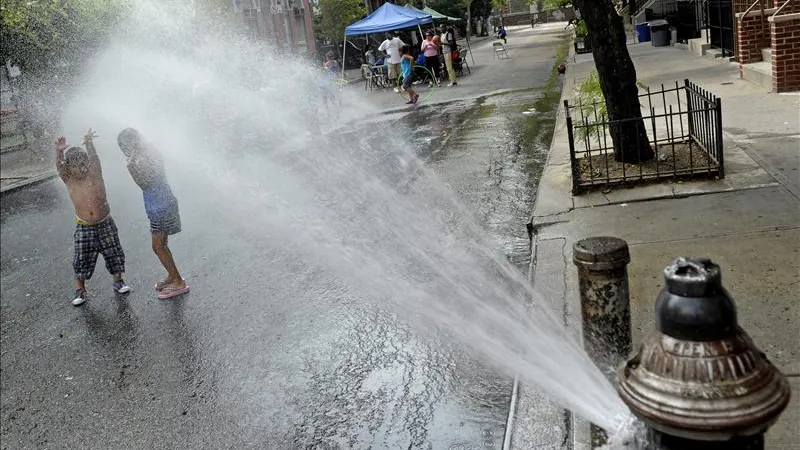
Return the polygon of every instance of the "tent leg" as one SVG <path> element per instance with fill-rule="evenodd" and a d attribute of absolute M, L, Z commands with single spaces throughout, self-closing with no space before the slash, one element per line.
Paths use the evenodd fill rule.
<path fill-rule="evenodd" d="M 346 49 L 347 42 L 346 33 L 344 36 L 343 50 L 342 55 L 342 68 L 341 70 L 342 74 L 342 78 L 344 78 L 345 67 L 345 63 Z"/>
<path fill-rule="evenodd" d="M 467 35 L 466 41 L 468 49 L 468 52 L 471 58 L 473 66 L 475 66 L 474 58 L 473 53 L 471 49 L 469 41 L 469 37 Z"/>

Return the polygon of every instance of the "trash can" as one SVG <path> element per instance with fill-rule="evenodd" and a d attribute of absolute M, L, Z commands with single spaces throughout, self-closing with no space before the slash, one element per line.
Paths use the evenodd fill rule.
<path fill-rule="evenodd" d="M 643 42 L 647 42 L 651 41 L 650 30 L 647 23 L 641 23 L 636 25 L 637 38 L 639 43 Z"/>
<path fill-rule="evenodd" d="M 669 46 L 670 44 L 670 33 L 669 24 L 666 20 L 660 19 L 647 22 L 650 30 L 652 46 L 656 47 Z"/>

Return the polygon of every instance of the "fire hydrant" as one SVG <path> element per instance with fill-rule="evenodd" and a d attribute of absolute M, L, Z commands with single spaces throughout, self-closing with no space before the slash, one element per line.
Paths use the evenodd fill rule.
<path fill-rule="evenodd" d="M 647 428 L 648 449 L 661 450 L 725 449 L 730 450 L 763 450 L 765 433 L 787 406 L 790 396 L 790 388 L 787 380 L 755 346 L 750 338 L 738 325 L 735 305 L 721 283 L 720 267 L 709 260 L 679 258 L 665 269 L 666 285 L 657 298 L 655 312 L 655 330 L 644 341 L 636 353 L 619 369 L 617 389 L 622 399 Z"/>

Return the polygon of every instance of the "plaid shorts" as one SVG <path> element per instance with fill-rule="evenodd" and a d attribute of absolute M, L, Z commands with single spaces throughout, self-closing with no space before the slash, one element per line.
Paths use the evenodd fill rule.
<path fill-rule="evenodd" d="M 96 264 L 98 255 L 102 253 L 108 273 L 114 274 L 125 272 L 125 256 L 118 235 L 118 231 L 113 218 L 109 217 L 100 223 L 89 225 L 77 224 L 74 236 L 74 247 L 73 266 L 76 280 L 88 280 L 92 277 Z"/>
<path fill-rule="evenodd" d="M 181 231 L 181 223 L 178 205 L 175 201 L 166 212 L 164 212 L 157 215 L 151 215 L 150 220 L 150 229 L 151 233 L 165 233 L 167 236 L 176 234 Z"/>

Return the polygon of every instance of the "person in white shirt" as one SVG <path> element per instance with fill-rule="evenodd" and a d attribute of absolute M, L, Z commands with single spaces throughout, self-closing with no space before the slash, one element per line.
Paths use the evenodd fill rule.
<path fill-rule="evenodd" d="M 387 33 L 386 38 L 379 47 L 378 50 L 387 54 L 389 58 L 388 77 L 395 84 L 394 92 L 399 92 L 397 85 L 400 74 L 400 63 L 402 58 L 400 52 L 401 48 L 406 45 L 399 37 L 397 32 L 394 32 L 394 35 Z"/>
<path fill-rule="evenodd" d="M 454 31 L 450 26 L 445 31 L 444 28 L 440 38 L 442 48 L 442 52 L 444 56 L 445 64 L 449 79 L 449 83 L 448 86 L 457 86 L 456 77 L 456 73 L 453 64 L 452 52 L 457 50 L 457 46 Z"/>

